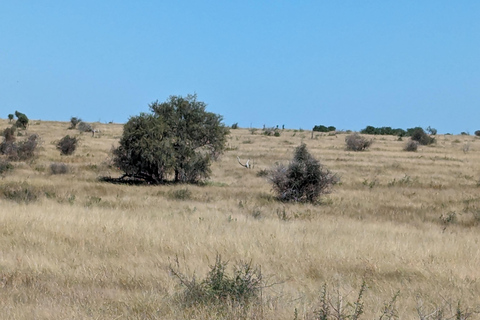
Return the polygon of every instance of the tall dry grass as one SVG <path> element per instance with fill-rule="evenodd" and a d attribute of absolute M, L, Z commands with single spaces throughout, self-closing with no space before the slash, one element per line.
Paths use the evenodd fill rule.
<path fill-rule="evenodd" d="M 353 302 L 364 280 L 368 287 L 365 296 L 365 319 L 379 318 L 383 306 L 400 290 L 397 307 L 401 319 L 418 319 L 418 306 L 431 311 L 443 306 L 453 313 L 459 300 L 464 308 L 479 309 L 480 283 L 480 214 L 479 179 L 480 141 L 472 136 L 439 136 L 434 146 L 422 146 L 414 153 L 403 151 L 404 143 L 393 137 L 373 137 L 374 143 L 368 152 L 345 151 L 344 135 L 330 136 L 284 130 L 279 137 L 269 137 L 243 129 L 232 130 L 228 142 L 228 150 L 220 160 L 212 165 L 212 178 L 204 185 L 121 185 L 98 182 L 98 176 L 117 176 L 121 174 L 109 165 L 108 156 L 122 133 L 122 125 L 95 123 L 101 134 L 93 138 L 90 134 L 80 135 L 80 144 L 73 156 L 61 156 L 54 143 L 64 136 L 74 133 L 66 122 L 33 121 L 27 131 L 39 134 L 43 141 L 37 158 L 33 161 L 14 163 L 14 170 L 1 177 L 0 190 L 26 190 L 37 197 L 28 201 L 0 192 L 0 309 L 4 319 L 210 319 L 214 318 L 287 319 L 314 319 L 314 309 L 319 308 L 322 286 L 326 284 L 332 295 Z M 215 310 L 208 306 L 184 308 L 177 299 L 183 289 L 177 278 L 169 272 L 171 265 L 188 277 L 204 278 L 218 254 L 232 266 L 243 259 L 261 267 L 265 283 L 260 304 L 247 309 Z M 328 168 L 341 176 L 341 184 L 318 205 L 279 203 L 274 198 L 267 180 L 256 175 L 259 170 L 268 168 L 277 161 L 288 161 L 301 141 Z M 52 174 L 49 169 L 52 163 L 64 163 L 70 168 L 67 174 Z M 236 156 L 254 162 L 255 168 L 249 171 L 237 164 Z M 9 120 L 0 120 L 0 128 L 6 128 Z M 463 146 L 468 143 L 470 149 L 464 153 Z"/>

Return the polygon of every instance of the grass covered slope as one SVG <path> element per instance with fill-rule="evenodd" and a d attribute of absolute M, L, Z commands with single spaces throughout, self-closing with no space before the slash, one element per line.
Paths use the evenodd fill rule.
<path fill-rule="evenodd" d="M 0 307 L 6 319 L 206 319 L 217 318 L 294 319 L 315 319 L 322 304 L 322 289 L 325 283 L 332 301 L 342 295 L 345 304 L 355 302 L 363 281 L 368 287 L 363 296 L 365 319 L 379 319 L 386 303 L 399 291 L 396 306 L 401 319 L 419 319 L 419 308 L 426 314 L 441 309 L 453 316 L 460 300 L 462 310 L 479 308 L 480 279 L 480 207 L 479 186 L 480 140 L 471 136 L 439 136 L 433 146 L 420 146 L 417 152 L 403 152 L 405 142 L 390 136 L 371 136 L 374 141 L 368 152 L 345 151 L 345 135 L 330 136 L 290 130 L 281 131 L 280 137 L 253 134 L 247 129 L 231 130 L 227 151 L 218 162 L 213 163 L 211 179 L 203 185 L 123 185 L 98 182 L 98 176 L 121 176 L 109 163 L 110 151 L 122 135 L 122 126 L 115 124 L 95 124 L 100 133 L 93 137 L 87 133 L 81 135 L 78 149 L 72 156 L 61 156 L 55 145 L 64 136 L 78 133 L 65 122 L 32 121 L 27 133 L 38 133 L 42 140 L 37 159 L 29 162 L 14 162 L 14 169 L 0 179 Z M 171 271 L 171 267 L 190 279 L 194 276 L 200 281 L 207 276 L 218 254 L 228 263 L 228 274 L 242 260 L 261 267 L 264 286 L 260 300 L 247 308 L 228 307 L 221 309 L 198 305 L 186 308 L 181 297 L 185 289 Z M 257 173 L 279 161 L 290 161 L 294 148 L 302 142 L 326 168 L 339 174 L 341 181 L 318 205 L 283 203 L 274 200 L 269 183 Z M 51 163 L 64 163 L 68 168 L 67 174 L 51 174 Z M 254 169 L 248 170 L 238 164 L 236 157 L 254 162 Z M 8 120 L 0 120 L 0 128 L 8 127 Z"/>

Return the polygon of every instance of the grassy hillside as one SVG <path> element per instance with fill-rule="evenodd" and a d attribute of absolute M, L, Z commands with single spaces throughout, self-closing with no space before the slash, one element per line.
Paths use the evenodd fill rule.
<path fill-rule="evenodd" d="M 453 316 L 460 300 L 460 310 L 479 311 L 480 281 L 480 140 L 472 136 L 437 136 L 437 143 L 431 146 L 420 146 L 417 152 L 402 151 L 406 142 L 391 136 L 371 136 L 374 142 L 369 151 L 356 153 L 345 150 L 345 134 L 312 136 L 310 131 L 283 130 L 280 137 L 253 134 L 247 129 L 232 130 L 228 140 L 228 149 L 218 162 L 213 163 L 211 179 L 204 185 L 124 185 L 99 182 L 98 176 L 121 176 L 109 163 L 110 151 L 122 135 L 122 124 L 93 124 L 101 132 L 93 138 L 89 133 L 80 135 L 80 145 L 73 156 L 61 156 L 54 143 L 68 134 L 79 134 L 77 130 L 68 130 L 69 122 L 32 121 L 27 133 L 38 133 L 42 140 L 37 159 L 27 162 L 14 162 L 14 170 L 2 175 L 0 182 L 0 307 L 3 319 L 177 319 L 190 318 L 315 319 L 315 310 L 320 309 L 322 288 L 326 283 L 331 301 L 341 297 L 344 305 L 355 302 L 363 281 L 368 287 L 363 296 L 365 310 L 364 319 L 379 319 L 385 305 L 399 291 L 396 307 L 401 319 L 419 319 L 419 308 L 426 314 L 441 309 Z M 228 272 L 240 261 L 250 261 L 261 268 L 264 286 L 259 302 L 247 308 L 228 308 L 221 310 L 199 305 L 186 309 L 179 300 L 184 289 L 170 267 L 189 278 L 204 279 L 218 254 L 229 263 Z M 335 191 L 316 205 L 281 203 L 274 199 L 268 181 L 256 174 L 279 161 L 287 162 L 302 141 L 320 162 L 342 178 Z M 51 163 L 65 163 L 70 171 L 66 174 L 51 174 Z M 254 169 L 248 170 L 238 164 L 236 156 L 254 161 Z M 0 120 L 1 130 L 8 126 L 8 120 Z"/>

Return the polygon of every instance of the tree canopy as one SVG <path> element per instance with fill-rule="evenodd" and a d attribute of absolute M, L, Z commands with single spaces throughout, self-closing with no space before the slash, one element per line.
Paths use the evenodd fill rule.
<path fill-rule="evenodd" d="M 143 180 L 154 183 L 163 183 L 172 178 L 176 182 L 197 182 L 208 177 L 210 173 L 210 161 L 217 158 L 223 151 L 225 147 L 226 137 L 229 131 L 222 122 L 222 116 L 206 111 L 206 103 L 197 100 L 197 95 L 187 95 L 186 97 L 178 96 L 170 96 L 168 100 L 162 103 L 155 101 L 149 105 L 151 113 L 142 113 L 138 116 L 131 117 L 125 125 L 119 147 L 113 150 L 114 162 L 125 174 L 124 176 Z"/>

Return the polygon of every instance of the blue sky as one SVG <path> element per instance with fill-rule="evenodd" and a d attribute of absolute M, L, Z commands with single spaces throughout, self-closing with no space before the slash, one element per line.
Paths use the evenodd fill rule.
<path fill-rule="evenodd" d="M 169 96 L 197 93 L 198 99 L 208 104 L 207 110 L 223 115 L 225 124 L 239 123 L 241 127 L 281 126 L 308 129 L 321 124 L 341 129 L 360 130 L 368 125 L 407 128 L 417 126 L 437 128 L 440 133 L 474 132 L 480 128 L 480 1 L 360 1 L 109 1 L 20 1 L 0 1 L 0 117 L 5 118 L 17 109 L 33 119 L 68 121 L 74 115 L 87 121 L 126 122 L 129 117 L 148 111 L 148 104 L 156 100 L 165 101 Z"/>

